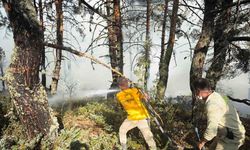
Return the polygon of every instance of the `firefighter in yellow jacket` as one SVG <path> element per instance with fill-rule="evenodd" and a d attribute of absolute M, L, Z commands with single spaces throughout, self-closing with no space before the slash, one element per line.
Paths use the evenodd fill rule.
<path fill-rule="evenodd" d="M 120 127 L 119 132 L 119 136 L 120 142 L 122 146 L 122 149 L 125 150 L 127 149 L 126 142 L 127 144 L 127 135 L 126 135 L 128 131 L 136 127 L 138 127 L 142 133 L 144 137 L 144 138 L 148 145 L 150 149 L 155 150 L 156 150 L 156 144 L 153 138 L 153 135 L 150 129 L 148 121 L 149 117 L 149 114 L 147 110 L 141 101 L 141 100 L 145 100 L 144 97 L 137 88 L 131 88 L 130 89 L 129 84 L 127 79 L 120 77 L 118 81 L 119 88 L 122 90 L 116 95 L 117 99 L 121 104 L 127 113 L 128 115 Z"/>

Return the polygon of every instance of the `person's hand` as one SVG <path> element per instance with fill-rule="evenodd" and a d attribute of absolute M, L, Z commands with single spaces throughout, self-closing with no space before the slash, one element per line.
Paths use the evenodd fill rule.
<path fill-rule="evenodd" d="M 199 150 L 203 150 L 202 149 L 204 146 L 206 142 L 205 141 L 201 141 L 197 143 L 197 146 Z"/>

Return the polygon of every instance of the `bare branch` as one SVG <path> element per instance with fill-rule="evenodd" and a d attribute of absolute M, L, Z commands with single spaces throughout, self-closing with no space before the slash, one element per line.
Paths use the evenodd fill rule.
<path fill-rule="evenodd" d="M 228 40 L 232 42 L 233 41 L 250 41 L 250 37 L 232 37 L 228 39 Z"/>
<path fill-rule="evenodd" d="M 112 20 L 108 18 L 109 17 L 101 13 L 96 9 L 89 5 L 85 0 L 81 0 L 81 1 L 86 7 L 92 11 L 105 19 L 107 19 L 109 21 L 114 22 Z"/>
<path fill-rule="evenodd" d="M 204 20 L 200 17 L 201 16 L 197 14 L 194 10 L 189 7 L 187 8 L 201 20 Z M 188 5 L 186 1 L 184 0 L 182 1 L 187 5 Z"/>
<path fill-rule="evenodd" d="M 89 59 L 98 64 L 100 64 L 116 73 L 119 75 L 123 77 L 125 77 L 122 73 L 115 69 L 105 63 L 104 63 L 97 59 L 93 56 L 83 52 L 81 52 L 71 48 L 72 47 L 67 47 L 54 44 L 50 43 L 44 43 L 44 47 L 45 46 L 57 49 L 66 51 L 74 54 L 80 57 L 84 57 Z"/>
<path fill-rule="evenodd" d="M 195 1 L 196 3 L 203 12 L 204 12 L 204 10 L 198 1 L 197 0 Z"/>
<path fill-rule="evenodd" d="M 232 98 L 231 96 L 227 96 L 230 100 L 241 103 L 243 103 L 250 106 L 250 100 L 246 99 L 240 99 Z"/>
<path fill-rule="evenodd" d="M 224 10 L 225 9 L 227 9 L 231 7 L 236 6 L 238 7 L 239 5 L 246 4 L 250 3 L 250 0 L 242 0 L 244 1 L 240 1 L 238 4 L 238 1 L 235 2 L 231 4 L 226 7 L 225 7 L 222 9 L 212 11 L 209 13 L 218 13 Z"/>
<path fill-rule="evenodd" d="M 181 14 L 178 14 L 179 18 L 180 17 L 187 22 L 194 26 L 203 27 L 201 25 L 193 23 L 193 22 L 189 20 Z"/>
<path fill-rule="evenodd" d="M 182 6 L 190 8 L 199 10 L 204 11 L 204 8 L 192 6 L 193 5 L 188 5 L 187 3 L 185 4 L 180 4 L 180 6 Z"/>
<path fill-rule="evenodd" d="M 190 52 L 190 60 L 192 63 L 192 58 L 193 54 L 192 51 L 192 47 L 190 39 L 188 35 L 185 31 L 181 30 L 177 30 L 176 32 L 180 31 L 181 32 L 186 36 L 189 46 Z"/>

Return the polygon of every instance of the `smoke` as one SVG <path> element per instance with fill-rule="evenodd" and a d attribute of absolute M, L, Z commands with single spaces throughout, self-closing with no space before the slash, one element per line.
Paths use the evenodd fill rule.
<path fill-rule="evenodd" d="M 48 101 L 50 105 L 54 105 L 58 104 L 63 103 L 70 100 L 71 101 L 80 101 L 91 100 L 89 99 L 94 98 L 101 97 L 106 98 L 107 94 L 110 93 L 114 93 L 119 91 L 119 89 L 104 89 L 100 90 L 85 90 L 76 92 L 72 94 L 64 93 L 59 93 L 50 97 L 49 97 Z"/>

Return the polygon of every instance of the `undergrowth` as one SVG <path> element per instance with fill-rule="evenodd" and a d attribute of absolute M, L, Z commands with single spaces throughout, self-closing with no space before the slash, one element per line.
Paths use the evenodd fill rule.
<path fill-rule="evenodd" d="M 49 149 L 58 150 L 118 150 L 122 149 L 119 143 L 118 133 L 120 125 L 126 117 L 126 114 L 120 105 L 116 100 L 97 100 L 93 99 L 74 106 L 73 109 L 63 109 L 56 107 L 53 109 L 56 110 L 60 120 L 63 125 L 57 137 L 53 141 L 47 140 L 44 138 L 40 142 L 39 147 L 32 147 L 32 143 L 39 142 L 35 140 L 29 141 L 25 140 L 25 133 L 22 127 L 19 123 L 18 119 L 13 118 L 9 118 L 9 124 L 4 126 L 3 135 L 0 141 L 0 149 L 19 149 L 23 150 L 30 149 L 40 149 L 45 150 Z M 190 119 L 191 117 L 191 109 L 190 100 L 185 100 L 189 98 L 185 97 L 173 100 L 169 99 L 168 103 L 152 101 L 150 103 L 157 113 L 159 122 L 160 121 L 163 128 L 175 144 L 182 148 L 192 149 L 197 141 L 194 132 L 194 127 Z M 128 132 L 128 150 L 146 150 L 147 147 L 142 135 L 137 128 Z M 151 117 L 151 128 L 158 147 L 172 150 L 171 144 L 166 146 L 167 140 L 160 131 L 156 123 L 155 123 Z M 203 130 L 205 125 L 203 118 L 202 120 L 203 126 L 199 129 Z M 197 112 L 202 114 L 202 108 Z"/>

